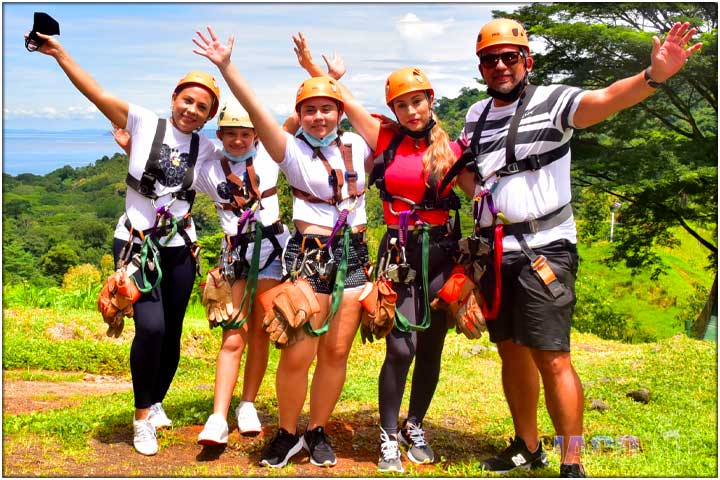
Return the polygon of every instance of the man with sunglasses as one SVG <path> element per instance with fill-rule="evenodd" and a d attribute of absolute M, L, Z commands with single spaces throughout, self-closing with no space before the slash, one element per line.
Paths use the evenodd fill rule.
<path fill-rule="evenodd" d="M 461 139 L 468 146 L 476 173 L 476 234 L 495 239 L 495 248 L 503 251 L 501 264 L 485 273 L 480 280 L 484 296 L 492 305 L 487 323 L 491 340 L 496 343 L 501 358 L 503 387 L 513 420 L 516 437 L 508 448 L 480 464 L 484 469 L 499 473 L 547 466 L 548 462 L 538 437 L 537 412 L 539 397 L 539 375 L 543 382 L 546 405 L 556 431 L 555 444 L 561 451 L 560 477 L 585 477 L 580 456 L 582 446 L 584 397 L 581 383 L 570 360 L 570 327 L 575 300 L 574 287 L 578 264 L 576 228 L 570 205 L 571 196 L 569 143 L 574 128 L 588 127 L 642 101 L 682 68 L 688 57 L 701 48 L 701 43 L 686 47 L 697 30 L 686 23 L 673 25 L 662 45 L 657 35 L 653 39 L 651 64 L 646 70 L 597 90 L 584 90 L 566 85 L 532 86 L 527 81 L 533 66 L 526 30 L 518 22 L 508 19 L 496 19 L 483 26 L 477 39 L 476 52 L 480 61 L 479 69 L 491 98 L 478 102 L 469 109 Z M 503 223 L 502 233 L 493 227 Z"/>

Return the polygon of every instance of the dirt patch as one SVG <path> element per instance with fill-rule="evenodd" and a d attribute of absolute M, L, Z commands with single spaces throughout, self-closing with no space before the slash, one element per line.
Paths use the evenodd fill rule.
<path fill-rule="evenodd" d="M 294 477 L 378 477 L 376 464 L 378 454 L 376 418 L 369 414 L 359 413 L 347 421 L 330 421 L 326 427 L 338 459 L 337 465 L 329 470 L 310 465 L 308 454 L 303 450 L 292 459 L 288 466 L 279 471 L 259 466 L 260 455 L 265 445 L 275 432 L 274 419 L 261 414 L 264 426 L 262 433 L 255 437 L 243 437 L 232 424 L 228 445 L 223 448 L 199 446 L 196 441 L 203 425 L 195 425 L 166 429 L 158 431 L 159 453 L 151 458 L 136 454 L 132 446 L 132 426 L 128 425 L 89 439 L 90 453 L 70 456 L 53 439 L 26 432 L 21 435 L 3 435 L 3 477 L 252 477 L 271 476 Z M 86 375 L 82 381 L 62 381 L 58 382 L 15 380 L 4 380 L 3 385 L 3 416 L 65 408 L 76 404 L 90 396 L 100 396 L 115 392 L 132 391 L 132 383 L 110 376 Z M 411 467 L 413 475 L 434 475 L 447 476 L 444 464 L 412 466 L 405 460 L 406 469 Z M 437 431 L 438 438 L 445 435 Z"/>
<path fill-rule="evenodd" d="M 69 407 L 77 404 L 84 400 L 88 395 L 102 395 L 111 393 L 132 391 L 132 384 L 112 376 L 85 374 L 82 382 L 54 382 L 42 381 L 8 380 L 3 381 L 3 413 L 16 415 L 22 413 L 27 413 L 35 411 L 43 411 Z"/>

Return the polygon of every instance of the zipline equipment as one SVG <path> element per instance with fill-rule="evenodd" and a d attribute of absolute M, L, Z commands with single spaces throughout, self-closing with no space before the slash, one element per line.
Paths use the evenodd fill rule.
<path fill-rule="evenodd" d="M 202 303 L 206 310 L 206 316 L 211 329 L 229 320 L 233 311 L 233 307 L 231 286 L 220 272 L 218 268 L 214 268 L 208 272 L 206 281 L 203 286 Z"/>
<path fill-rule="evenodd" d="M 441 187 L 448 184 L 465 168 L 471 165 L 482 186 L 480 193 L 473 200 L 473 213 L 475 226 L 472 234 L 461 244 L 465 247 L 465 259 L 471 268 L 474 281 L 479 283 L 488 266 L 492 266 L 494 275 L 493 304 L 489 309 L 481 292 L 479 296 L 482 313 L 486 319 L 495 319 L 499 313 L 501 293 L 502 241 L 505 235 L 513 235 L 530 263 L 534 272 L 555 299 L 567 293 L 567 289 L 557 278 L 543 255 L 536 255 L 526 242 L 524 235 L 550 229 L 560 225 L 572 216 L 572 207 L 567 204 L 542 217 L 524 222 L 512 223 L 495 207 L 492 195 L 499 182 L 494 183 L 491 189 L 483 187 L 491 177 L 501 178 L 527 171 L 535 171 L 565 156 L 569 151 L 569 143 L 544 153 L 531 155 L 519 160 L 515 157 L 515 146 L 519 125 L 525 111 L 537 87 L 533 85 L 527 85 L 525 91 L 521 94 L 508 130 L 505 153 L 506 161 L 503 167 L 482 178 L 479 168 L 480 147 L 479 142 L 492 102 L 488 103 L 477 121 L 470 144 L 459 161 L 450 170 L 441 183 Z M 493 220 L 490 227 L 480 227 L 480 220 L 486 204 Z"/>
<path fill-rule="evenodd" d="M 478 339 L 486 329 L 485 320 L 477 300 L 478 288 L 466 274 L 463 265 L 456 265 L 448 279 L 438 292 L 436 297 L 431 303 L 431 309 L 447 309 L 450 314 L 449 321 L 455 325 L 458 333 L 463 333 L 468 339 Z"/>
<path fill-rule="evenodd" d="M 304 337 L 303 326 L 308 324 L 314 316 L 320 312 L 320 306 L 316 295 L 308 281 L 303 278 L 299 278 L 293 282 L 286 282 L 279 285 L 283 287 L 276 292 L 274 288 L 264 293 L 265 300 L 260 301 L 266 305 L 270 303 L 266 294 L 272 290 L 275 295 L 271 303 L 272 307 L 267 309 L 263 321 L 263 327 L 270 337 L 270 341 L 274 343 L 276 347 L 282 349 L 292 345 Z"/>
<path fill-rule="evenodd" d="M 394 324 L 396 308 L 397 294 L 392 288 L 392 282 L 387 279 L 379 278 L 372 282 L 367 282 L 362 292 L 358 298 L 363 308 L 360 328 L 362 341 L 364 345 L 368 340 L 371 344 L 374 338 L 379 340 L 385 337 L 392 331 Z"/>
<path fill-rule="evenodd" d="M 119 338 L 124 326 L 124 316 L 132 318 L 134 314 L 133 304 L 137 301 L 141 294 L 132 277 L 137 270 L 137 265 L 131 261 L 127 254 L 121 256 L 116 270 L 107 278 L 99 294 L 97 304 L 99 310 L 108 326 L 106 336 Z"/>

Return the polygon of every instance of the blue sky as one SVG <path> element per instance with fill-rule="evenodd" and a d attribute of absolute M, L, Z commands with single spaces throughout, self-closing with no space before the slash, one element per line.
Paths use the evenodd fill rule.
<path fill-rule="evenodd" d="M 373 3 L 222 3 L 206 4 L 184 3 L 3 3 L 2 17 L 3 87 L 3 120 L 5 129 L 24 128 L 59 130 L 82 128 L 107 128 L 107 122 L 92 104 L 77 92 L 52 58 L 25 50 L 23 36 L 31 29 L 34 10 L 47 12 L 59 21 L 61 34 L 59 38 L 70 54 L 106 89 L 119 97 L 165 115 L 169 109 L 171 93 L 178 79 L 191 69 L 207 70 L 218 78 L 223 95 L 230 93 L 215 67 L 204 58 L 192 53 L 194 32 L 211 24 L 222 39 L 235 35 L 233 60 L 266 106 L 280 119 L 292 110 L 296 88 L 306 76 L 297 64 L 290 35 L 303 31 L 317 60 L 321 60 L 320 54 L 336 52 L 344 57 L 348 71 L 343 81 L 370 111 L 390 114 L 384 103 L 384 81 L 393 70 L 410 65 L 419 66 L 429 77 L 438 97 L 455 97 L 462 87 L 475 87 L 478 74 L 474 48 L 476 36 L 481 25 L 490 19 L 492 10 L 512 11 L 519 4 Z"/>

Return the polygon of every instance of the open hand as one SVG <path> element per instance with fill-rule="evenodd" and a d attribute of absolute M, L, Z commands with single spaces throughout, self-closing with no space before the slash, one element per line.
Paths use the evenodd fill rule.
<path fill-rule="evenodd" d="M 697 43 L 687 48 L 686 47 L 693 37 L 697 32 L 696 28 L 690 28 L 689 22 L 681 23 L 677 21 L 671 28 L 662 44 L 657 36 L 653 36 L 653 47 L 651 55 L 651 75 L 652 79 L 658 82 L 664 82 L 678 72 L 684 65 L 689 57 L 696 52 L 702 47 L 702 43 Z"/>
<path fill-rule="evenodd" d="M 112 128 L 111 133 L 115 140 L 118 145 L 129 155 L 130 151 L 131 137 L 128 131 L 121 128 L 115 124 L 111 122 Z"/>
<path fill-rule="evenodd" d="M 295 45 L 294 49 L 299 63 L 302 68 L 311 73 L 311 69 L 318 66 L 314 63 L 309 47 L 307 46 L 307 42 L 302 32 L 298 32 L 298 36 L 293 35 L 292 38 Z"/>
<path fill-rule="evenodd" d="M 343 58 L 334 52 L 332 57 L 330 60 L 324 53 L 322 56 L 327 66 L 328 72 L 329 75 L 336 80 L 339 80 L 346 72 L 346 67 Z"/>
<path fill-rule="evenodd" d="M 229 37 L 227 44 L 220 42 L 211 26 L 207 27 L 210 40 L 200 31 L 195 31 L 199 38 L 193 38 L 193 42 L 199 47 L 199 50 L 193 49 L 193 53 L 206 57 L 213 63 L 220 68 L 226 67 L 230 62 L 234 40 L 234 35 Z"/>

